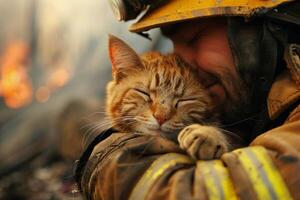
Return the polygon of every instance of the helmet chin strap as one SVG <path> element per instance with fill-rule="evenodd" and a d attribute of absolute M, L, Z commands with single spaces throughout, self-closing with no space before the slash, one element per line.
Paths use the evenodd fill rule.
<path fill-rule="evenodd" d="M 263 18 L 246 22 L 244 18 L 236 17 L 228 17 L 228 38 L 237 69 L 237 71 L 248 87 L 250 93 L 251 103 L 251 107 L 245 110 L 247 116 L 251 116 L 258 113 L 266 108 L 266 97 L 275 77 L 278 64 L 278 58 L 282 56 L 280 47 L 278 42 L 269 29 L 269 21 Z"/>

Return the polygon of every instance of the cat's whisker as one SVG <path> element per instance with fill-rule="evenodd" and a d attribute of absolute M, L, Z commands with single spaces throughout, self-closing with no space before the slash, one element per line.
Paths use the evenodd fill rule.
<path fill-rule="evenodd" d="M 119 117 L 112 120 L 111 121 L 107 119 L 102 122 L 98 122 L 90 124 L 91 127 L 88 129 L 86 135 L 92 135 L 97 132 L 102 132 L 112 127 L 112 124 L 120 124 L 120 122 L 124 122 L 126 120 L 131 120 L 135 119 L 131 116 L 121 116 L 123 117 Z M 125 123 L 127 124 L 125 125 L 129 125 L 133 123 L 134 123 L 134 121 L 130 121 Z"/>
<path fill-rule="evenodd" d="M 92 122 L 82 127 L 90 126 L 88 125 L 93 126 L 101 124 L 107 124 L 112 123 L 108 120 L 103 120 L 100 122 L 101 121 L 93 122 Z"/>
<path fill-rule="evenodd" d="M 99 114 L 106 114 L 106 112 L 104 111 L 97 111 L 99 112 L 95 112 L 90 115 Z"/>
<path fill-rule="evenodd" d="M 100 127 L 96 126 L 94 126 L 90 128 L 85 132 L 85 135 L 94 135 L 96 133 L 101 132 L 100 129 Z M 101 129 L 103 129 L 104 126 L 103 125 Z"/>
<path fill-rule="evenodd" d="M 96 127 L 109 126 L 111 126 L 111 122 L 105 122 L 101 123 L 95 124 Z"/>
<path fill-rule="evenodd" d="M 222 132 L 236 135 L 234 132 L 228 130 L 218 127 L 218 129 L 222 130 Z"/>
<path fill-rule="evenodd" d="M 92 124 L 98 124 L 100 122 L 106 122 L 110 121 L 110 119 L 106 117 L 102 118 L 98 119 L 100 120 L 90 119 L 87 121 L 86 120 L 87 125 Z"/>
<path fill-rule="evenodd" d="M 82 141 L 82 146 L 86 146 L 84 145 L 90 143 L 91 139 L 91 137 L 95 136 L 97 134 L 93 135 L 95 134 L 86 134 Z M 105 129 L 100 132 L 100 134 L 104 134 L 106 130 L 107 131 L 110 127 L 106 129 Z M 98 132 L 97 136 L 99 134 Z"/>
<path fill-rule="evenodd" d="M 218 130 L 219 129 L 224 133 L 229 135 L 229 136 L 231 135 L 236 136 L 234 137 L 241 139 L 239 140 L 243 140 L 243 138 L 239 135 L 234 132 L 221 128 L 218 126 Z"/>
<path fill-rule="evenodd" d="M 101 120 L 106 117 L 105 114 L 105 112 L 94 112 L 86 116 L 81 118 L 83 120 L 90 121 L 94 121 L 95 120 L 95 116 L 98 115 L 99 116 L 99 120 Z"/>
<path fill-rule="evenodd" d="M 117 122 L 127 120 L 133 119 L 133 117 L 116 117 L 110 120 L 112 121 L 116 121 Z"/>
<path fill-rule="evenodd" d="M 106 121 L 101 123 L 97 122 L 99 123 L 94 123 L 89 126 L 92 126 L 88 129 L 87 130 L 85 134 L 92 134 L 99 130 L 100 132 L 100 130 L 104 130 L 109 128 L 111 127 L 111 123 L 110 121 Z"/>
<path fill-rule="evenodd" d="M 93 123 L 89 123 L 80 127 L 80 129 L 88 129 L 85 131 L 89 132 L 89 130 L 93 128 L 97 125 L 99 124 L 95 122 Z"/>
<path fill-rule="evenodd" d="M 152 125 L 153 126 L 158 124 L 154 122 L 146 119 L 144 120 L 143 120 L 136 118 L 137 121 L 145 124 Z"/>
<path fill-rule="evenodd" d="M 229 124 L 225 124 L 220 127 L 225 127 L 223 128 L 234 126 L 249 120 L 254 121 L 262 121 L 258 119 L 256 119 L 254 118 L 258 116 L 257 115 L 253 115 L 253 116 L 248 117 L 241 120 L 239 120 L 235 122 Z"/>
<path fill-rule="evenodd" d="M 123 116 L 115 117 L 114 118 L 114 119 L 118 119 L 127 118 L 132 118 L 136 116 L 128 115 L 121 115 Z"/>
<path fill-rule="evenodd" d="M 151 121 L 149 119 L 141 117 L 135 117 L 135 119 L 141 121 L 146 121 L 144 122 Z"/>
<path fill-rule="evenodd" d="M 79 130 L 80 129 L 84 129 L 90 126 L 92 126 L 96 124 L 96 122 L 92 122 L 90 123 L 85 123 L 84 125 L 80 126 Z"/>
<path fill-rule="evenodd" d="M 111 127 L 111 123 L 108 121 L 104 121 L 106 122 L 98 123 L 100 122 L 95 122 L 89 123 L 79 128 L 82 129 L 87 129 L 84 132 L 85 137 L 86 135 L 90 136 L 88 135 L 93 135 L 97 133 L 97 132 L 101 132 L 103 130 L 107 129 Z"/>

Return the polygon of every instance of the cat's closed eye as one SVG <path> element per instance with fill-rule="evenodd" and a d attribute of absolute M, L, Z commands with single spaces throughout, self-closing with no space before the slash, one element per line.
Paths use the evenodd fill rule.
<path fill-rule="evenodd" d="M 133 88 L 133 90 L 134 90 L 144 97 L 146 97 L 147 101 L 149 102 L 153 101 L 152 100 L 149 93 L 142 89 L 138 88 Z"/>
<path fill-rule="evenodd" d="M 193 103 L 198 100 L 196 99 L 198 98 L 188 98 L 186 99 L 180 99 L 176 101 L 175 107 L 176 109 L 180 107 L 181 106 L 187 105 L 188 104 Z"/>

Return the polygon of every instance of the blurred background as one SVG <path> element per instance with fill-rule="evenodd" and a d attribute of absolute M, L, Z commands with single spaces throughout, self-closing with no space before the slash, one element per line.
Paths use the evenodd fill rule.
<path fill-rule="evenodd" d="M 169 41 L 163 38 L 158 30 L 150 31 L 151 41 L 127 31 L 129 23 L 116 22 L 106 0 L 0 0 L 0 144 L 0 199 L 81 199 L 73 180 L 72 173 L 75 161 L 80 155 L 85 141 L 90 140 L 98 133 L 97 124 L 103 117 L 103 100 L 105 96 L 105 87 L 111 76 L 111 68 L 107 52 L 108 34 L 112 33 L 125 41 L 140 53 L 150 50 L 158 50 L 162 52 L 169 52 L 172 47 Z"/>

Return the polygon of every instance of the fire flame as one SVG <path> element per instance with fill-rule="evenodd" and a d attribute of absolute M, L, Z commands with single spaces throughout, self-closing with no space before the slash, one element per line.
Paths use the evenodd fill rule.
<path fill-rule="evenodd" d="M 5 104 L 9 107 L 17 109 L 24 106 L 28 104 L 32 101 L 32 84 L 27 72 L 26 66 L 28 55 L 28 48 L 26 44 L 22 42 L 12 42 L 4 49 L 4 53 L 1 60 L 0 65 L 0 94 L 4 99 Z"/>

